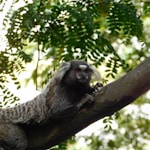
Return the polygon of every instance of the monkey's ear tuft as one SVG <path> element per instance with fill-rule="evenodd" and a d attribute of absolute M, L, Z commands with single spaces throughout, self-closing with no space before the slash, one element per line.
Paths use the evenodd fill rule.
<path fill-rule="evenodd" d="M 99 72 L 97 70 L 93 65 L 89 65 L 90 69 L 93 71 L 92 80 L 100 81 L 101 80 L 101 76 Z"/>
<path fill-rule="evenodd" d="M 69 62 L 66 62 L 62 63 L 60 67 L 56 73 L 55 78 L 57 78 L 57 81 L 61 82 L 63 78 L 66 73 L 70 68 L 71 67 L 71 63 Z"/>

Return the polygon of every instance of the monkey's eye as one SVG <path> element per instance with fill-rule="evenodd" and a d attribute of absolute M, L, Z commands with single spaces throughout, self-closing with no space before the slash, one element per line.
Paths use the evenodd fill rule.
<path fill-rule="evenodd" d="M 79 68 L 76 68 L 76 71 L 81 71 L 83 69 Z"/>
<path fill-rule="evenodd" d="M 88 68 L 86 70 L 85 68 L 85 72 L 91 72 L 92 70 Z"/>
<path fill-rule="evenodd" d="M 88 69 L 83 69 L 77 68 L 76 71 L 78 73 L 82 73 L 85 72 L 83 73 L 88 73 Z"/>
<path fill-rule="evenodd" d="M 86 71 L 84 72 L 88 73 L 92 73 L 92 69 L 88 68 L 84 70 Z"/>
<path fill-rule="evenodd" d="M 82 72 L 89 73 L 93 71 L 89 68 L 82 69 L 84 68 L 80 69 L 82 68 L 76 68 L 76 72 L 80 72 L 78 73 Z"/>

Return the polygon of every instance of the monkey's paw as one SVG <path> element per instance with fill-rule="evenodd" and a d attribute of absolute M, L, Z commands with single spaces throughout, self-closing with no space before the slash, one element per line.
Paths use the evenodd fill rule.
<path fill-rule="evenodd" d="M 103 84 L 98 82 L 98 84 L 97 82 L 95 86 L 94 87 L 94 92 L 92 93 L 100 92 L 102 90 L 103 86 Z"/>
<path fill-rule="evenodd" d="M 87 103 L 90 104 L 94 103 L 94 99 L 92 95 L 88 94 L 86 94 Z"/>
<path fill-rule="evenodd" d="M 84 105 L 86 104 L 90 104 L 94 103 L 94 99 L 93 96 L 87 93 L 87 94 L 84 95 L 84 96 L 78 104 L 77 107 L 80 108 Z"/>

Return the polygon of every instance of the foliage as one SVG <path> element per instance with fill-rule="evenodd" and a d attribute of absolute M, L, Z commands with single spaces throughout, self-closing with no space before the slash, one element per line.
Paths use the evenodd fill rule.
<path fill-rule="evenodd" d="M 51 148 L 49 149 L 52 150 L 67 150 L 69 145 L 72 144 L 76 143 L 75 142 L 75 138 L 73 137 L 67 140 L 68 141 L 62 142 L 62 143 Z"/>
<path fill-rule="evenodd" d="M 131 36 L 134 36 L 141 37 L 142 33 L 142 22 L 139 18 L 139 16 L 137 16 L 137 12 L 134 5 L 133 5 L 131 1 L 127 0 L 123 2 L 114 3 L 112 7 L 110 9 L 110 15 L 108 16 L 109 28 L 111 30 L 112 34 L 118 35 L 122 31 L 123 36 L 125 36 L 130 39 Z"/>
<path fill-rule="evenodd" d="M 65 142 L 60 144 L 56 146 L 55 145 L 52 149 L 51 147 L 50 150 L 67 150 L 67 142 Z"/>
<path fill-rule="evenodd" d="M 98 0 L 84 0 L 68 1 L 61 3 L 61 1 L 53 1 L 33 0 L 33 3 L 26 3 L 26 5 L 21 7 L 15 11 L 13 11 L 13 3 L 12 8 L 9 12 L 4 21 L 4 27 L 9 23 L 7 35 L 8 45 L 5 51 L 14 51 L 8 55 L 10 55 L 14 57 L 18 57 L 21 61 L 26 62 L 30 62 L 33 58 L 27 52 L 23 50 L 24 46 L 33 42 L 37 43 L 37 51 L 41 52 L 45 56 L 44 59 L 53 59 L 53 65 L 57 66 L 63 60 L 67 61 L 73 59 L 82 59 L 88 61 L 92 61 L 94 65 L 98 66 L 105 62 L 107 67 L 107 77 L 111 76 L 114 78 L 117 72 L 119 67 L 120 67 L 127 71 L 128 65 L 126 61 L 125 61 L 118 55 L 117 50 L 114 49 L 111 43 L 111 37 L 114 42 L 117 38 L 121 38 L 125 41 L 131 39 L 132 36 L 136 36 L 139 38 L 142 34 L 142 23 L 133 4 L 129 1 L 120 1 L 118 2 Z M 41 59 L 40 57 L 38 61 Z M 37 77 L 38 75 L 34 76 Z"/>
<path fill-rule="evenodd" d="M 16 73 L 20 73 L 24 68 L 22 64 L 23 63 L 19 61 L 16 57 L 10 58 L 10 57 L 9 53 L 5 52 L 1 51 L 3 52 L 0 52 L 0 59 L 1 57 L 0 62 L 0 89 L 2 90 L 3 96 L 3 100 L 4 101 L 0 102 L 0 107 L 1 107 L 8 104 L 8 105 L 14 103 L 14 102 L 19 100 L 19 98 L 14 95 L 7 86 L 7 84 L 10 80 L 11 79 L 16 86 L 17 90 L 18 88 L 19 90 L 20 86 L 19 82 L 16 76 Z M 8 78 L 8 74 L 9 76 L 11 78 Z"/>

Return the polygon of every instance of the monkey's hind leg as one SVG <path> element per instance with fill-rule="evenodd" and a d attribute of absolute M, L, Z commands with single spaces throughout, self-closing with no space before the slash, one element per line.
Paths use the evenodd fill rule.
<path fill-rule="evenodd" d="M 1 123 L 0 121 L 0 150 L 25 150 L 25 149 L 27 146 L 27 138 L 24 132 L 19 126 L 11 124 L 5 123 Z"/>

